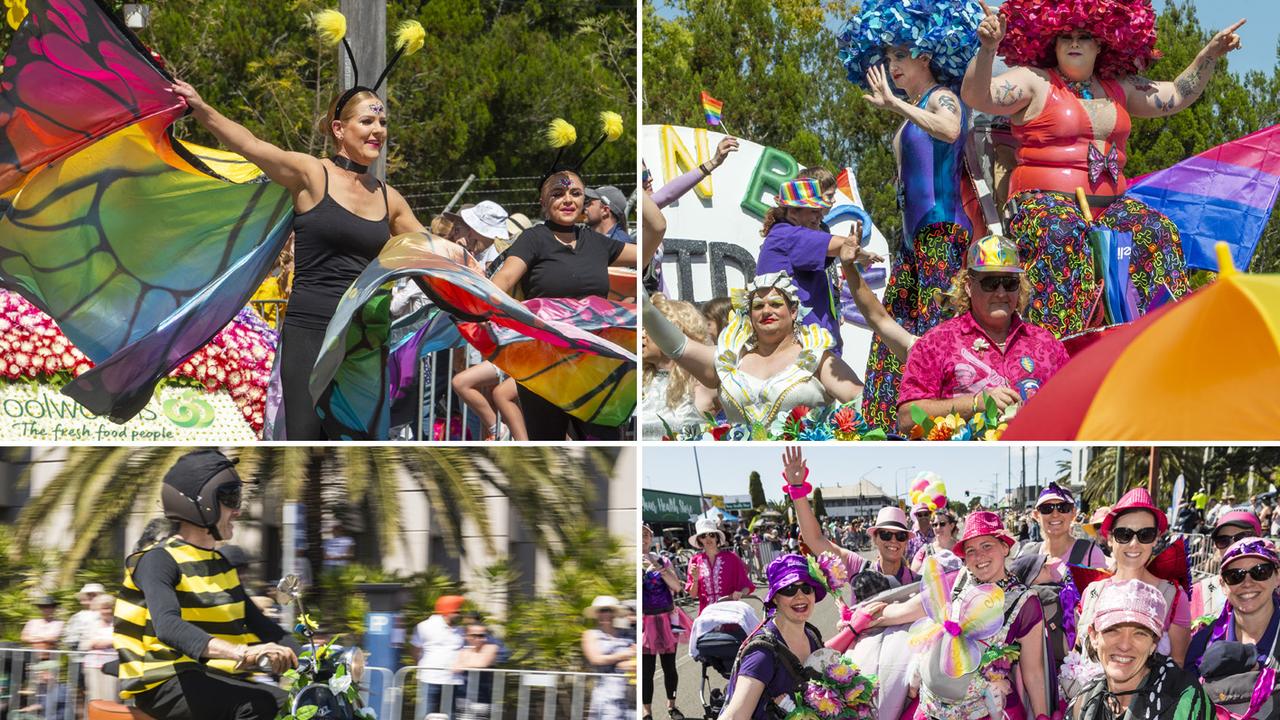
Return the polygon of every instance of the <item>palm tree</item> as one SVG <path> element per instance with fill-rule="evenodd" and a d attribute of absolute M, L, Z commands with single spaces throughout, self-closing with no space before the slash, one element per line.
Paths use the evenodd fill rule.
<path fill-rule="evenodd" d="M 1158 470 L 1155 497 L 1157 504 L 1167 507 L 1172 501 L 1173 482 L 1180 475 L 1185 476 L 1184 498 L 1201 485 L 1211 488 L 1215 494 L 1233 492 L 1239 497 L 1246 497 L 1248 478 L 1251 470 L 1255 478 L 1255 490 L 1273 480 L 1280 465 L 1280 447 L 1162 447 L 1157 449 Z M 1090 460 L 1083 479 L 1085 486 L 1083 496 L 1092 507 L 1114 503 L 1119 498 L 1114 490 L 1118 465 L 1123 468 L 1125 481 L 1121 493 L 1128 489 L 1146 484 L 1150 468 L 1150 447 L 1124 447 L 1123 464 L 1119 465 L 1120 448 L 1112 447 L 1086 448 Z M 1058 482 L 1065 483 L 1070 477 L 1070 465 L 1067 460 L 1058 463 Z"/>
<path fill-rule="evenodd" d="M 490 488 L 505 494 L 530 528 L 538 545 L 553 550 L 567 542 L 566 530 L 587 513 L 594 497 L 594 478 L 609 475 L 618 454 L 614 448 L 478 448 L 346 445 L 342 446 L 246 446 L 227 449 L 228 455 L 238 459 L 240 475 L 251 483 L 250 495 L 264 499 L 264 510 L 278 521 L 284 502 L 301 502 L 305 509 L 306 556 L 313 567 L 321 567 L 323 518 L 360 514 L 372 530 L 366 535 L 376 544 L 364 554 L 375 559 L 395 541 L 403 527 L 401 497 L 406 488 L 425 493 L 433 520 L 441 527 L 446 549 L 455 557 L 461 553 L 464 521 L 475 522 L 483 538 L 491 535 L 483 497 Z M 136 508 L 158 508 L 161 479 L 177 458 L 193 448 L 173 447 L 75 447 L 68 448 L 58 474 L 21 510 L 16 527 L 15 552 L 24 552 L 56 508 L 70 505 L 76 536 L 61 561 L 58 584 L 68 583 L 94 549 Z M 30 464 L 19 481 L 30 484 Z"/>

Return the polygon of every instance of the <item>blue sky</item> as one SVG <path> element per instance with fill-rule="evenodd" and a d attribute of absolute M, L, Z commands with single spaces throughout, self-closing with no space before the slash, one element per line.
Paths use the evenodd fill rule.
<path fill-rule="evenodd" d="M 1269 72 L 1275 67 L 1277 42 L 1280 37 L 1280 0 L 1197 0 L 1194 4 L 1201 26 L 1207 29 L 1219 30 L 1226 27 L 1242 18 L 1247 18 L 1249 22 L 1240 30 L 1242 48 L 1229 56 L 1229 67 L 1232 72 L 1242 73 L 1249 70 Z M 671 17 L 670 6 L 662 0 L 657 0 L 655 4 L 663 17 Z M 1156 11 L 1162 10 L 1166 4 L 1166 0 L 1153 0 Z M 993 0 L 990 5 L 1000 5 L 1004 0 Z"/>
<path fill-rule="evenodd" d="M 870 445 L 854 443 L 836 443 L 816 447 L 809 445 L 802 448 L 810 470 L 809 481 L 816 487 L 852 484 L 864 476 L 893 495 L 896 487 L 902 492 L 919 471 L 930 470 L 942 476 L 950 497 L 962 498 L 965 491 L 990 498 L 994 482 L 998 482 L 1001 495 L 1007 486 L 1009 457 L 1012 452 L 1014 486 L 1020 479 L 1022 448 L 995 447 L 980 443 L 897 443 Z M 767 498 L 781 501 L 781 445 L 735 444 L 697 447 L 703 490 L 708 494 L 746 494 L 751 470 L 760 472 Z M 646 445 L 642 455 L 643 488 L 691 494 L 698 494 L 698 476 L 694 462 L 694 448 L 683 444 Z M 1040 454 L 1041 485 L 1057 475 L 1057 462 L 1071 458 L 1067 447 L 1026 448 L 1028 486 L 1034 483 L 1036 451 Z"/>

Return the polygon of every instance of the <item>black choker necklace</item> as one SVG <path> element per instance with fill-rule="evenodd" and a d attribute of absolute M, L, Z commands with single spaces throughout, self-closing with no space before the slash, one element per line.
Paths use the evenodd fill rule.
<path fill-rule="evenodd" d="M 545 220 L 544 222 L 546 226 L 555 232 L 571 233 L 576 231 L 576 226 L 572 224 L 567 225 L 563 225 L 550 220 Z"/>
<path fill-rule="evenodd" d="M 354 161 L 347 157 L 336 154 L 330 157 L 331 162 L 342 169 L 359 174 L 364 174 L 370 169 L 368 165 L 361 164 Z"/>

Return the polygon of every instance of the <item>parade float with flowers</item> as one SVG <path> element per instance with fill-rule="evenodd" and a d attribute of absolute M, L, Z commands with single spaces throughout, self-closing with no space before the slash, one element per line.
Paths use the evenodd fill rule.
<path fill-rule="evenodd" d="M 156 395 L 139 415 L 121 426 L 97 416 L 58 392 L 68 382 L 93 368 L 95 364 L 68 340 L 52 318 L 15 293 L 0 290 L 0 438 L 7 440 L 96 441 L 111 440 L 142 441 L 175 440 L 226 442 L 259 439 L 263 427 L 268 386 L 278 335 L 255 311 L 246 308 L 159 384 Z"/>

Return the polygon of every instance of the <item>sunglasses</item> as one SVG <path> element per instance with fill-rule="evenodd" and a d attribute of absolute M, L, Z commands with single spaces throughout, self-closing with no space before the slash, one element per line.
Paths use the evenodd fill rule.
<path fill-rule="evenodd" d="M 775 594 L 787 597 L 794 597 L 798 592 L 807 595 L 813 595 L 815 591 L 813 587 L 803 582 L 794 583 L 778 590 Z"/>
<path fill-rule="evenodd" d="M 878 530 L 877 534 L 880 540 L 887 542 L 893 540 L 900 542 L 907 542 L 909 535 L 909 533 L 905 531 L 896 531 Z"/>
<path fill-rule="evenodd" d="M 234 483 L 219 487 L 215 495 L 218 502 L 227 507 L 234 510 L 240 510 L 242 500 L 241 483 Z"/>
<path fill-rule="evenodd" d="M 999 277 L 982 277 L 978 283 L 983 292 L 992 293 L 998 289 L 1002 289 L 1007 292 L 1016 292 L 1020 287 L 1021 281 L 1019 277 L 1015 276 L 1003 276 Z"/>
<path fill-rule="evenodd" d="M 1112 537 L 1121 545 L 1129 544 L 1136 537 L 1139 543 L 1145 545 L 1154 543 L 1158 535 L 1158 530 L 1154 527 L 1147 527 L 1136 531 L 1130 528 L 1114 528 L 1111 533 Z"/>
<path fill-rule="evenodd" d="M 944 527 L 951 524 L 950 521 L 942 521 L 938 522 L 931 522 L 930 525 L 935 528 L 939 528 Z"/>
<path fill-rule="evenodd" d="M 1037 510 L 1042 514 L 1053 514 L 1055 511 L 1061 514 L 1074 514 L 1075 510 L 1074 504 L 1065 501 L 1054 503 L 1048 503 L 1038 506 Z"/>
<path fill-rule="evenodd" d="M 1258 582 L 1262 582 L 1271 578 L 1276 572 L 1276 566 L 1269 562 L 1262 562 L 1247 569 L 1239 568 L 1224 569 L 1221 573 L 1224 583 L 1229 586 L 1236 586 L 1243 582 L 1246 575 Z"/>
<path fill-rule="evenodd" d="M 1218 535 L 1213 537 L 1213 542 L 1216 548 L 1220 550 L 1224 550 L 1228 548 L 1237 541 L 1254 536 L 1249 532 L 1244 532 L 1229 536 L 1223 535 Z"/>
<path fill-rule="evenodd" d="M 469 633 L 466 637 L 473 639 L 485 639 L 487 636 L 483 633 Z"/>

